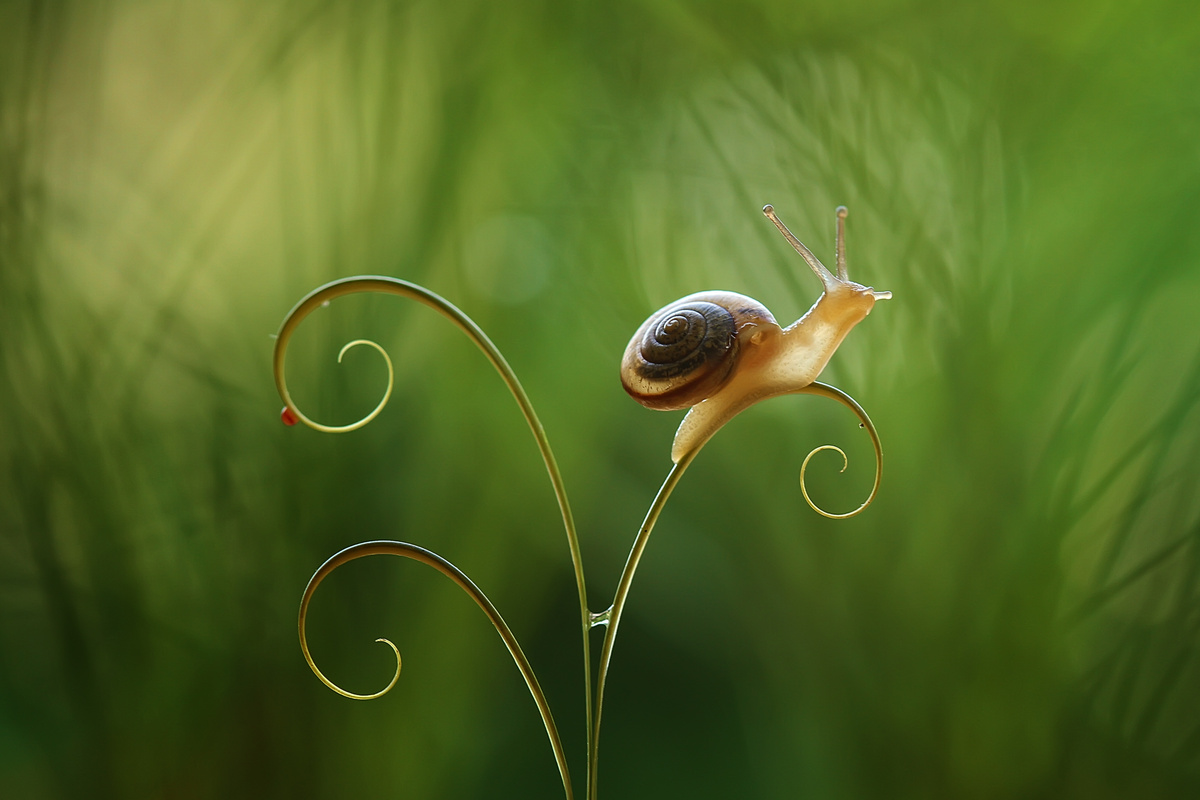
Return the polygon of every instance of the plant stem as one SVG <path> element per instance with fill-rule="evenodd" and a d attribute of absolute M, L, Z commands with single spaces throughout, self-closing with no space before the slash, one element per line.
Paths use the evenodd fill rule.
<path fill-rule="evenodd" d="M 499 612 L 483 592 L 457 567 L 436 553 L 412 544 L 395 541 L 370 541 L 348 547 L 331 557 L 314 573 L 303 594 L 298 617 L 299 636 L 303 654 L 310 668 L 325 685 L 339 694 L 354 699 L 373 699 L 384 694 L 394 686 L 401 672 L 400 654 L 395 644 L 386 639 L 376 639 L 392 648 L 396 658 L 396 671 L 387 687 L 381 691 L 370 695 L 359 695 L 344 690 L 328 679 L 317 667 L 309 651 L 306 636 L 306 621 L 308 606 L 317 587 L 331 572 L 347 562 L 371 555 L 394 555 L 408 558 L 432 567 L 448 577 L 469 595 L 484 612 L 500 635 L 528 686 L 544 723 L 561 776 L 567 800 L 573 800 L 573 789 L 570 779 L 566 755 L 546 697 L 527 658 L 515 637 Z"/>
<path fill-rule="evenodd" d="M 573 565 L 579 598 L 584 670 L 586 720 L 589 752 L 593 749 L 590 739 L 593 728 L 592 715 L 592 689 L 590 662 L 590 622 L 582 557 L 575 525 L 563 481 L 544 429 L 527 395 L 511 367 L 496 346 L 476 323 L 450 302 L 421 286 L 389 276 L 357 276 L 334 281 L 317 288 L 300 300 L 286 316 L 277 334 L 273 360 L 274 373 L 277 388 L 287 407 L 309 426 L 320 430 L 324 427 L 308 419 L 297 409 L 288 392 L 284 375 L 287 343 L 295 329 L 307 315 L 327 302 L 343 295 L 362 292 L 377 292 L 396 295 L 414 300 L 435 310 L 455 324 L 484 354 L 497 371 L 515 399 L 535 439 L 550 478 L 563 521 Z"/>
<path fill-rule="evenodd" d="M 667 476 L 652 504 L 632 547 L 618 584 L 613 603 L 608 610 L 598 616 L 607 618 L 607 628 L 601 649 L 597 681 L 595 710 L 591 717 L 592 727 L 589 739 L 588 781 L 587 800 L 597 800 L 599 736 L 605 687 L 614 643 L 620 620 L 634 575 L 651 533 L 667 501 L 683 474 L 715 430 L 682 453 Z M 850 409 L 858 418 L 870 436 L 876 455 L 875 478 L 871 492 L 866 501 L 852 512 L 836 515 L 823 511 L 810 500 L 804 485 L 804 469 L 812 455 L 825 449 L 832 449 L 846 456 L 839 448 L 827 445 L 814 449 L 805 460 L 801 470 L 801 488 L 805 499 L 812 508 L 822 515 L 836 519 L 853 516 L 865 509 L 872 501 L 878 489 L 881 475 L 882 451 L 877 431 L 861 406 L 842 390 L 822 383 L 814 382 L 807 386 L 780 394 L 812 394 L 835 400 Z"/>
<path fill-rule="evenodd" d="M 587 800 L 597 800 L 598 744 L 604 691 L 613 647 L 621 616 L 635 572 L 650 535 L 670 495 L 698 451 L 698 448 L 685 455 L 678 463 L 674 464 L 653 502 L 634 542 L 618 584 L 613 603 L 608 612 L 608 623 L 601 650 L 597 684 L 595 713 L 591 717 L 592 726 L 589 751 Z"/>

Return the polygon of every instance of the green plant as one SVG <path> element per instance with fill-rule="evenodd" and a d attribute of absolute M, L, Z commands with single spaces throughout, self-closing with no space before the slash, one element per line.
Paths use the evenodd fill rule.
<path fill-rule="evenodd" d="M 471 319 L 449 302 L 419 285 L 384 276 L 359 276 L 334 281 L 311 292 L 288 313 L 276 337 L 273 365 L 276 384 L 285 405 L 281 416 L 286 424 L 302 423 L 321 432 L 347 432 L 365 426 L 383 410 L 394 388 L 394 371 L 388 353 L 375 342 L 360 339 L 349 342 L 339 352 L 338 361 L 349 348 L 364 344 L 379 351 L 388 365 L 388 387 L 376 407 L 359 421 L 343 426 L 326 426 L 307 417 L 293 402 L 285 380 L 286 347 L 294 331 L 312 311 L 343 295 L 364 292 L 395 294 L 429 306 L 458 326 L 489 359 L 515 398 L 537 442 L 557 498 L 574 567 L 580 607 L 587 714 L 587 798 L 597 797 L 599 737 L 605 687 L 616 634 L 636 569 L 652 531 L 671 493 L 704 444 L 730 419 L 756 402 L 783 394 L 806 393 L 838 400 L 852 411 L 870 435 L 876 454 L 875 479 L 869 496 L 857 509 L 841 514 L 828 513 L 812 502 L 804 482 L 808 463 L 816 453 L 829 449 L 847 458 L 840 448 L 826 444 L 811 451 L 801 465 L 800 486 L 806 502 L 820 514 L 833 518 L 851 517 L 865 509 L 875 497 L 881 476 L 882 450 L 876 429 L 859 404 L 841 390 L 815 380 L 848 332 L 870 313 L 876 301 L 892 295 L 848 280 L 844 244 L 845 207 L 837 208 L 836 273 L 832 273 L 782 224 L 769 204 L 762 209 L 822 282 L 824 291 L 812 308 L 793 325 L 782 329 L 765 307 L 748 297 L 730 292 L 702 292 L 668 305 L 648 318 L 631 340 L 622 363 L 622 382 L 630 395 L 647 407 L 664 410 L 689 409 L 671 447 L 673 464 L 635 538 L 611 604 L 600 613 L 589 610 L 579 542 L 563 481 L 545 432 L 524 389 L 500 351 Z M 371 694 L 355 694 L 338 687 L 319 670 L 308 649 L 305 626 L 309 605 L 317 586 L 340 565 L 370 555 L 397 555 L 423 563 L 451 579 L 473 599 L 496 628 L 528 685 L 547 731 L 568 800 L 574 796 L 567 758 L 545 694 L 515 635 L 486 595 L 455 565 L 428 549 L 400 541 L 368 541 L 346 548 L 328 559 L 311 577 L 301 600 L 298 623 L 301 648 L 308 665 L 325 685 L 345 697 L 362 700 L 378 698 L 394 687 L 402 667 L 400 651 L 390 639 L 376 639 L 393 649 L 397 668 L 386 688 Z M 600 626 L 606 628 L 593 693 L 589 631 Z"/>

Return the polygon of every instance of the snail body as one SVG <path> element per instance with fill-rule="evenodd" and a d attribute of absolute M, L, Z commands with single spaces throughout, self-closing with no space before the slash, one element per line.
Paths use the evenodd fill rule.
<path fill-rule="evenodd" d="M 623 387 L 638 402 L 650 408 L 664 410 L 691 408 L 678 429 L 671 452 L 675 464 L 701 447 L 719 428 L 747 407 L 769 397 L 800 391 L 814 383 L 848 332 L 869 314 L 876 301 L 892 296 L 847 279 L 844 250 L 844 206 L 837 210 L 837 274 L 831 273 L 777 218 L 769 204 L 763 210 L 810 266 L 825 288 L 811 309 L 786 329 L 781 327 L 767 308 L 754 299 L 732 292 L 706 292 L 690 295 L 657 311 L 641 325 L 629 343 L 622 360 L 621 373 Z"/>

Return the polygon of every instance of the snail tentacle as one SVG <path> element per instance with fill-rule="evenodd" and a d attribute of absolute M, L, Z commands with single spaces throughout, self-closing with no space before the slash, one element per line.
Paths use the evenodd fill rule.
<path fill-rule="evenodd" d="M 821 281 L 827 291 L 834 286 L 838 280 L 823 264 L 786 226 L 775 213 L 772 205 L 768 204 L 763 207 L 763 213 L 775 226 L 796 251 L 805 261 Z M 839 220 L 843 218 L 839 215 Z"/>
<path fill-rule="evenodd" d="M 849 281 L 845 249 L 845 219 L 848 214 L 848 209 L 844 206 L 838 206 L 836 210 L 836 235 L 835 246 L 837 278 L 844 282 Z"/>
<path fill-rule="evenodd" d="M 308 609 L 317 586 L 337 568 L 359 558 L 375 555 L 396 555 L 430 566 L 450 579 L 472 598 L 496 629 L 521 673 L 538 708 L 553 750 L 568 800 L 573 797 L 566 755 L 546 697 L 529 662 L 512 631 L 493 604 L 468 576 L 452 563 L 430 550 L 406 542 L 380 540 L 365 542 L 348 547 L 337 553 L 320 566 L 309 581 L 302 597 L 298 617 L 299 638 L 304 658 L 316 676 L 328 687 L 342 696 L 359 700 L 369 700 L 383 696 L 395 685 L 400 675 L 402 664 L 399 649 L 389 639 L 376 639 L 392 648 L 396 658 L 396 669 L 388 685 L 380 691 L 370 694 L 357 694 L 344 690 L 325 676 L 315 663 L 307 644 L 306 625 Z"/>

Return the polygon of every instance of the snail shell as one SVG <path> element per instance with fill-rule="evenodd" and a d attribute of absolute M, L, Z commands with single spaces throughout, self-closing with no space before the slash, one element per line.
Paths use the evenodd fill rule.
<path fill-rule="evenodd" d="M 729 380 L 748 341 L 758 342 L 767 330 L 779 331 L 779 326 L 769 311 L 754 299 L 732 292 L 703 292 L 683 298 L 659 310 L 646 320 L 633 336 L 622 359 L 621 376 L 624 389 L 643 406 L 659 410 L 672 410 L 692 407 L 716 392 Z"/>

